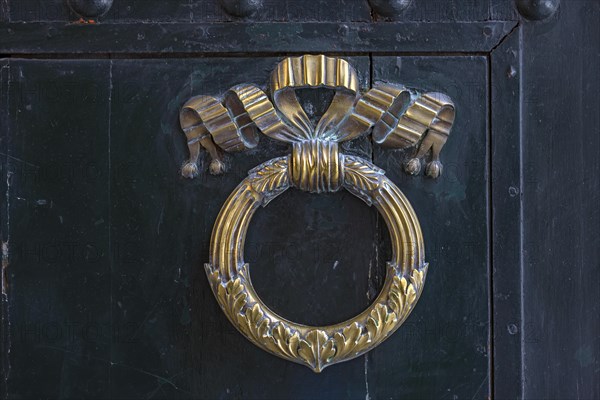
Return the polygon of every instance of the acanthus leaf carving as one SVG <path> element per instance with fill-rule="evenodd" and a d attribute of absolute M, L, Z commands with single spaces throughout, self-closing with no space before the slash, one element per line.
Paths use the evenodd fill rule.
<path fill-rule="evenodd" d="M 334 343 L 325 332 L 319 329 L 313 329 L 307 334 L 305 339 L 301 339 L 299 343 L 298 353 L 307 364 L 316 372 L 321 372 L 324 366 L 330 362 L 335 353 Z"/>
<path fill-rule="evenodd" d="M 329 332 L 323 329 L 311 329 L 302 335 L 298 328 L 293 328 L 285 321 L 265 308 L 259 298 L 249 290 L 246 284 L 248 272 L 246 268 L 240 269 L 240 275 L 224 282 L 218 270 L 207 266 L 212 286 L 227 317 L 251 340 L 271 352 L 290 360 L 304 364 L 317 372 L 332 364 L 358 356 L 382 341 L 398 327 L 398 323 L 406 318 L 414 306 L 421 290 L 427 267 L 422 270 L 415 270 L 409 280 L 397 274 L 392 277 L 386 305 L 378 302 L 364 320 L 353 322 L 346 327 Z"/>
<path fill-rule="evenodd" d="M 375 200 L 373 194 L 381 185 L 381 178 L 385 175 L 385 171 L 357 157 L 345 155 L 344 158 L 344 187 L 371 206 Z"/>
<path fill-rule="evenodd" d="M 288 156 L 271 160 L 254 169 L 249 172 L 249 184 L 253 191 L 262 197 L 262 205 L 266 206 L 270 201 L 289 188 L 288 161 Z"/>

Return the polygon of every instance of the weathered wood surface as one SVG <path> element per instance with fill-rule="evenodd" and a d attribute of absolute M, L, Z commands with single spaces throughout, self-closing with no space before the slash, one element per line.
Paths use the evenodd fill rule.
<path fill-rule="evenodd" d="M 522 47 L 523 101 L 522 105 L 523 175 L 523 305 L 522 336 L 523 344 L 524 398 L 565 398 L 600 399 L 600 252 L 600 123 L 598 111 L 600 107 L 600 25 L 600 3 L 592 1 L 563 2 L 558 13 L 548 21 L 522 25 Z"/>
<path fill-rule="evenodd" d="M 521 397 L 523 379 L 522 374 L 522 342 L 521 338 L 522 304 L 521 266 L 522 260 L 521 167 L 520 92 L 521 78 L 519 33 L 514 31 L 491 55 L 491 104 L 489 166 L 491 195 L 490 200 L 492 275 L 493 300 L 491 307 L 493 327 L 494 396 L 500 399 L 516 399 Z"/>
<path fill-rule="evenodd" d="M 111 9 L 101 20 L 105 22 L 218 22 L 230 21 L 240 19 L 226 13 L 218 0 L 191 1 L 187 0 L 115 0 Z M 382 19 L 374 11 L 368 0 L 311 0 L 309 4 L 304 0 L 263 0 L 258 12 L 251 19 L 255 21 L 269 22 L 346 21 L 366 21 L 370 22 L 374 19 Z M 512 0 L 420 0 L 413 2 L 398 15 L 394 15 L 392 19 L 410 21 L 467 21 L 512 20 L 517 19 Z M 59 22 L 78 19 L 63 0 L 3 0 L 3 18 L 15 22 L 46 21 Z"/>
<path fill-rule="evenodd" d="M 222 23 L 163 23 L 149 24 L 127 23 L 103 23 L 95 25 L 67 24 L 60 22 L 0 23 L 0 53 L 13 54 L 28 54 L 79 53 L 86 54 L 111 53 L 115 54 L 148 53 L 167 55 L 171 54 L 234 53 L 257 53 L 372 52 L 376 53 L 395 52 L 489 52 L 515 27 L 515 21 L 491 21 L 487 22 L 445 22 L 441 23 L 421 22 L 395 22 L 367 23 L 361 22 L 257 23 L 238 22 Z"/>
<path fill-rule="evenodd" d="M 10 398 L 217 398 L 519 398 L 600 398 L 600 311 L 598 142 L 600 6 L 592 1 L 563 2 L 557 14 L 544 22 L 519 21 L 512 1 L 417 1 L 397 17 L 385 18 L 373 13 L 366 1 L 317 2 L 310 8 L 302 1 L 265 1 L 266 12 L 248 20 L 226 15 L 216 2 L 118 0 L 99 24 L 79 26 L 63 1 L 0 0 L 0 85 L 0 227 L 5 256 L 1 330 L 0 394 Z M 231 170 L 221 179 L 204 174 L 195 181 L 185 181 L 177 174 L 187 150 L 177 122 L 177 110 L 191 94 L 218 94 L 233 84 L 248 81 L 263 84 L 282 53 L 323 52 L 347 55 L 360 70 L 363 87 L 380 78 L 449 93 L 458 102 L 458 123 L 442 156 L 447 173 L 437 182 L 408 177 L 399 171 L 403 154 L 380 150 L 363 139 L 344 150 L 376 159 L 413 202 L 424 229 L 431 272 L 422 298 L 412 316 L 393 338 L 365 357 L 329 369 L 319 375 L 266 354 L 250 345 L 225 319 L 209 291 L 201 264 L 208 259 L 208 237 L 222 202 L 250 168 L 267 159 L 287 152 L 287 147 L 264 138 L 256 151 L 227 158 Z M 385 231 L 376 213 L 348 194 L 313 196 L 292 191 L 258 212 L 249 232 L 247 251 L 257 289 L 273 309 L 307 323 L 330 322 L 362 310 L 379 289 L 388 245 Z M 324 99 L 317 95 L 310 100 L 317 107 Z M 308 303 L 298 301 L 308 292 Z"/>
<path fill-rule="evenodd" d="M 489 306 L 488 187 L 487 154 L 488 140 L 488 102 L 477 100 L 488 97 L 488 66 L 486 57 L 373 57 L 373 80 L 400 81 L 409 86 L 447 93 L 454 101 L 458 112 L 451 137 L 443 149 L 444 174 L 437 180 L 409 176 L 402 171 L 403 152 L 374 147 L 374 162 L 386 170 L 388 175 L 409 198 L 419 218 L 426 242 L 426 259 L 430 264 L 426 287 L 415 310 L 404 327 L 393 337 L 379 347 L 380 351 L 368 353 L 370 394 L 375 399 L 400 398 L 485 398 L 489 396 Z M 390 247 L 383 245 L 380 253 L 384 256 Z"/>

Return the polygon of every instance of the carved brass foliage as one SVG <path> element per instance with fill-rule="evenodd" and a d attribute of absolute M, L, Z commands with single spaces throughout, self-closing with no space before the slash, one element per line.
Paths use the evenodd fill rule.
<path fill-rule="evenodd" d="M 346 322 L 345 326 L 325 327 L 308 327 L 287 321 L 269 310 L 249 286 L 247 265 L 242 268 L 236 278 L 223 281 L 220 272 L 207 263 L 206 268 L 212 287 L 223 310 L 231 322 L 250 340 L 263 349 L 288 360 L 305 364 L 316 372 L 320 372 L 327 366 L 360 356 L 383 341 L 387 336 L 395 331 L 411 312 L 422 290 L 426 273 L 427 265 L 420 270 L 414 270 L 412 275 L 408 278 L 400 276 L 393 271 L 388 271 L 388 275 L 392 277 L 390 282 L 386 283 L 387 297 L 373 304 L 362 318 L 355 318 Z"/>
<path fill-rule="evenodd" d="M 282 358 L 305 365 L 318 372 L 330 365 L 360 356 L 381 343 L 401 325 L 413 309 L 422 291 L 428 267 L 424 260 L 424 244 L 419 222 L 408 200 L 380 168 L 359 157 L 341 154 L 338 144 L 371 132 L 376 143 L 393 148 L 417 147 L 414 157 L 407 165 L 409 172 L 416 174 L 420 169 L 420 159 L 429 156 L 426 173 L 435 179 L 442 171 L 439 154 L 450 132 L 454 119 L 454 106 L 447 96 L 437 93 L 420 94 L 401 86 L 380 83 L 360 96 L 356 72 L 348 62 L 339 58 L 309 55 L 284 59 L 275 69 L 270 83 L 271 97 L 255 85 L 243 84 L 230 89 L 221 100 L 208 96 L 194 97 L 184 105 L 179 119 L 188 139 L 190 158 L 181 173 L 190 179 L 199 173 L 197 166 L 200 148 L 204 147 L 212 156 L 211 173 L 224 173 L 221 151 L 240 151 L 258 145 L 257 130 L 272 138 L 290 143 L 292 147 L 291 155 L 273 159 L 253 169 L 227 199 L 215 223 L 211 240 L 210 261 L 206 266 L 207 275 L 216 298 L 227 317 L 238 330 L 259 347 Z M 290 187 L 315 193 L 332 192 L 344 188 L 379 210 L 389 229 L 393 252 L 382 291 L 370 307 L 350 320 L 335 325 L 315 327 L 289 321 L 270 310 L 255 292 L 249 276 L 249 266 L 244 260 L 244 241 L 249 224 L 256 209 L 267 204 Z M 332 103 L 318 123 L 314 124 L 299 104 L 295 88 L 322 88 L 336 89 Z"/>

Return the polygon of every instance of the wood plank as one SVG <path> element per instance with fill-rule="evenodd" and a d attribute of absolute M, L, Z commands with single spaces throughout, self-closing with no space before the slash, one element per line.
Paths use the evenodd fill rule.
<path fill-rule="evenodd" d="M 489 6 L 487 1 L 475 0 L 447 0 L 443 1 L 435 0 L 419 0 L 411 3 L 407 10 L 402 13 L 402 15 L 396 18 L 398 20 L 413 21 L 443 22 L 448 21 L 484 21 L 489 20 Z"/>
<path fill-rule="evenodd" d="M 191 22 L 195 23 L 239 21 L 241 19 L 226 13 L 218 0 L 201 0 L 196 1 L 184 0 L 116 0 L 107 14 L 99 19 L 103 23 L 138 23 Z M 370 21 L 371 17 L 368 2 L 364 0 L 312 0 L 309 7 L 304 0 L 263 0 L 263 7 L 254 15 L 249 20 L 260 22 L 277 22 L 328 21 L 332 22 L 347 21 Z M 76 21 L 79 17 L 70 10 L 65 0 L 3 0 L 0 4 L 6 4 L 12 22 L 61 22 Z"/>
<path fill-rule="evenodd" d="M 397 52 L 489 52 L 515 26 L 516 22 L 461 22 L 429 23 L 407 22 L 369 24 L 357 22 L 339 23 L 218 23 L 208 24 L 186 23 L 156 24 L 111 24 L 105 23 L 93 25 L 54 23 L 0 23 L 0 53 L 22 54 L 81 53 L 87 54 L 108 53 L 159 53 L 163 56 L 170 54 L 217 53 L 289 53 L 292 48 L 294 53 L 335 52 L 372 52 L 376 53 Z"/>
<path fill-rule="evenodd" d="M 447 94 L 455 101 L 457 116 L 452 132 L 441 154 L 444 172 L 440 178 L 433 180 L 423 176 L 413 177 L 403 172 L 403 163 L 412 153 L 408 151 L 382 149 L 374 145 L 374 160 L 401 189 L 414 207 L 423 231 L 426 261 L 430 264 L 427 280 L 421 299 L 407 321 L 390 339 L 368 354 L 368 378 L 371 398 L 437 399 L 442 398 L 486 398 L 489 394 L 489 315 L 488 198 L 487 156 L 488 136 L 488 89 L 487 58 L 482 56 L 396 57 L 373 57 L 374 81 L 398 82 L 407 86 L 429 91 L 439 91 Z M 382 259 L 390 249 L 384 246 L 380 250 Z"/>
<path fill-rule="evenodd" d="M 522 236 L 521 225 L 522 195 L 521 166 L 520 97 L 520 86 L 522 70 L 520 64 L 520 52 L 518 32 L 513 32 L 491 55 L 491 143 L 489 168 L 491 173 L 492 264 L 492 275 L 493 346 L 494 390 L 495 398 L 517 399 L 522 398 L 522 367 L 521 363 L 523 332 L 523 321 L 521 313 Z"/>
<path fill-rule="evenodd" d="M 10 245 L 9 224 L 9 208 L 8 187 L 10 176 L 8 172 L 8 144 L 10 136 L 8 122 L 8 103 L 9 99 L 8 92 L 8 86 L 10 70 L 10 60 L 6 59 L 0 59 L 0 175 L 0 216 L 0 246 L 6 250 L 6 244 Z M 0 394 L 5 397 L 7 393 L 6 379 L 10 369 L 10 361 L 8 356 L 11 345 L 10 340 L 9 309 L 8 295 L 9 277 L 9 262 L 8 255 L 2 250 L 2 266 L 0 270 L 0 352 L 2 359 L 0 362 Z"/>
<path fill-rule="evenodd" d="M 556 16 L 545 22 L 522 24 L 523 64 L 523 157 L 525 188 L 523 196 L 525 249 L 524 256 L 524 338 L 525 398 L 574 398 L 589 399 L 600 398 L 600 339 L 600 271 L 598 267 L 600 258 L 600 156 L 599 114 L 600 104 L 600 60 L 598 52 L 600 45 L 600 3 L 589 1 L 562 2 Z"/>
<path fill-rule="evenodd" d="M 102 61 L 38 61 L 12 59 L 10 73 L 8 133 L 10 131 L 8 170 L 11 175 L 9 196 L 10 228 L 9 305 L 10 351 L 6 353 L 10 368 L 8 379 L 8 397 L 108 397 L 109 362 L 108 357 L 112 335 L 110 310 L 109 215 L 108 175 L 109 129 L 109 64 Z"/>

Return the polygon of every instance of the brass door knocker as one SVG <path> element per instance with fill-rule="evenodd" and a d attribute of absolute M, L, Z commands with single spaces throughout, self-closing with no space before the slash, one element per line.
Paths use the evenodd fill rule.
<path fill-rule="evenodd" d="M 419 174 L 422 158 L 428 157 L 426 174 L 436 179 L 442 171 L 439 154 L 450 132 L 455 116 L 454 105 L 447 96 L 439 93 L 420 93 L 397 85 L 378 83 L 361 96 L 356 71 L 346 60 L 334 57 L 307 55 L 283 59 L 274 70 L 270 83 L 271 99 L 258 86 L 243 84 L 230 88 L 221 101 L 209 96 L 194 97 L 185 104 L 180 115 L 181 126 L 187 135 L 190 158 L 181 171 L 185 177 L 192 178 L 198 174 L 197 163 L 201 146 L 208 150 L 212 158 L 210 172 L 216 174 L 224 172 L 220 149 L 229 152 L 256 147 L 259 138 L 257 130 L 272 138 L 290 143 L 293 147 L 290 155 L 273 159 L 253 169 L 228 198 L 216 220 L 211 239 L 210 259 L 205 268 L 216 299 L 232 324 L 251 341 L 264 350 L 288 360 L 305 365 L 318 372 L 331 365 L 357 357 L 371 350 L 399 328 L 413 309 L 423 289 L 428 266 L 425 262 L 423 238 L 418 220 L 408 200 L 393 182 L 386 177 L 384 171 L 362 158 L 341 154 L 338 144 L 371 132 L 373 140 L 380 145 L 396 148 L 416 147 L 415 156 L 404 165 L 408 173 Z M 312 193 L 333 192 L 344 188 L 378 210 L 387 223 L 393 250 L 382 291 L 370 307 L 350 320 L 330 326 L 307 326 L 289 321 L 270 310 L 255 292 L 250 279 L 249 266 L 244 260 L 244 246 L 247 229 L 255 211 L 292 186 Z M 296 88 L 328 88 L 336 91 L 330 106 L 315 127 L 297 100 Z"/>

